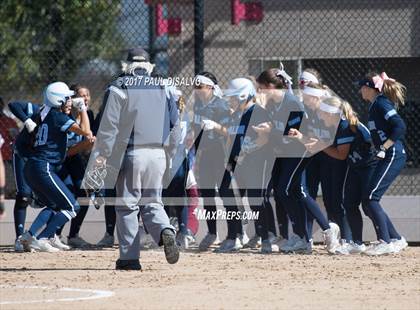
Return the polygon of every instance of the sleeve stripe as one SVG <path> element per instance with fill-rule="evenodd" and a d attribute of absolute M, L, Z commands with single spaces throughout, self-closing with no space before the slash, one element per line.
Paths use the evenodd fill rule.
<path fill-rule="evenodd" d="M 61 128 L 60 130 L 63 132 L 67 131 L 71 125 L 74 125 L 72 124 L 76 122 L 75 121 L 71 119 L 69 119 Z"/>
<path fill-rule="evenodd" d="M 391 109 L 393 110 L 388 111 L 385 116 L 385 120 L 387 120 L 394 115 L 398 114 L 397 113 L 395 109 Z"/>
<path fill-rule="evenodd" d="M 120 89 L 114 86 L 110 86 L 109 89 L 111 91 L 112 91 L 117 94 L 123 99 L 127 99 L 127 95 Z"/>
<path fill-rule="evenodd" d="M 343 137 L 345 138 L 341 138 L 337 139 L 337 143 L 338 145 L 343 144 L 352 143 L 350 142 L 354 141 L 354 137 Z"/>
<path fill-rule="evenodd" d="M 27 109 L 28 107 L 28 117 L 31 117 L 33 114 L 33 107 L 31 102 L 29 102 L 28 105 Z"/>

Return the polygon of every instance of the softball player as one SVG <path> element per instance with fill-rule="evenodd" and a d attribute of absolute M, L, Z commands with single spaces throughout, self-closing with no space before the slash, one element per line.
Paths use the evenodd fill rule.
<path fill-rule="evenodd" d="M 370 131 L 375 148 L 377 149 L 376 158 L 378 162 L 373 172 L 371 177 L 367 194 L 364 198 L 377 230 L 379 243 L 366 250 L 365 254 L 372 255 L 379 255 L 398 252 L 407 247 L 407 243 L 404 237 L 400 236 L 384 210 L 380 204 L 380 200 L 386 191 L 404 167 L 407 158 L 402 140 L 406 130 L 406 126 L 404 122 L 397 112 L 399 106 L 404 105 L 405 95 L 405 87 L 395 80 L 388 77 L 384 71 L 381 74 L 373 73 L 368 74 L 365 79 L 359 81 L 360 91 L 363 99 L 370 103 L 368 115 L 368 127 Z"/>
<path fill-rule="evenodd" d="M 329 220 L 338 224 L 341 232 L 342 244 L 351 241 L 351 232 L 344 209 L 342 205 L 342 190 L 346 172 L 347 166 L 346 160 L 349 153 L 350 146 L 354 139 L 354 133 L 350 128 L 349 121 L 345 114 L 348 109 L 348 103 L 343 102 L 336 97 L 331 97 L 323 100 L 320 105 L 323 109 L 332 111 L 331 113 L 325 112 L 321 108 L 318 112 L 325 126 L 330 128 L 337 125 L 332 118 L 337 117 L 337 113 L 341 118 L 338 123 L 338 127 L 332 145 L 326 148 L 321 152 L 315 156 L 318 165 L 319 173 L 319 180 L 321 184 L 324 204 Z M 307 181 L 312 178 L 312 183 L 317 189 L 318 183 L 314 182 L 309 170 L 306 176 Z M 304 92 L 304 100 L 307 100 L 306 96 Z M 315 194 L 315 189 L 312 193 Z"/>
<path fill-rule="evenodd" d="M 13 154 L 13 165 L 16 188 L 16 195 L 14 209 L 14 219 L 16 238 L 14 248 L 16 252 L 21 252 L 24 250 L 19 239 L 24 232 L 24 228 L 26 217 L 26 209 L 32 202 L 32 191 L 25 179 L 23 171 L 25 162 L 23 157 L 17 152 L 16 147 L 14 147 Z M 39 105 L 28 102 L 10 102 L 9 107 L 10 111 L 20 120 L 24 123 L 24 127 L 30 134 L 35 129 L 36 125 L 31 117 L 39 113 Z"/>
<path fill-rule="evenodd" d="M 17 192 L 14 211 L 15 228 L 17 237 L 15 243 L 15 251 L 20 252 L 25 250 L 20 241 L 20 237 L 24 232 L 24 227 L 26 215 L 27 205 L 42 206 L 46 204 L 38 199 L 34 201 L 34 194 L 31 188 L 28 184 L 24 175 L 24 168 L 28 154 L 23 151 L 21 146 L 20 154 L 18 150 L 19 142 L 14 148 L 13 161 L 14 173 Z M 24 130 L 20 133 L 21 137 L 25 137 L 25 134 L 33 132 L 37 125 L 31 118 L 35 119 L 39 113 L 39 105 L 28 102 L 9 102 L 9 108 L 16 117 L 24 123 Z M 61 228 L 56 231 L 57 235 L 50 239 L 50 243 L 55 247 L 62 250 L 67 250 L 70 248 L 61 242 L 60 238 Z M 42 227 L 35 224 L 29 230 L 37 232 Z M 68 108 L 66 113 L 71 112 Z M 27 246 L 26 251 L 30 250 Z M 16 141 L 22 140 L 21 138 Z"/>
<path fill-rule="evenodd" d="M 82 197 L 86 197 L 86 191 L 82 187 L 82 182 L 86 168 L 86 163 L 83 157 L 83 152 L 89 152 L 93 145 L 93 140 L 83 140 L 83 137 L 72 132 L 69 132 L 67 145 L 68 149 L 66 158 L 59 173 L 60 179 L 65 180 L 68 176 L 70 180 L 69 187 L 76 198 Z M 78 235 L 81 226 L 88 210 L 88 206 L 82 205 L 76 217 L 71 220 L 71 223 L 68 238 L 68 245 L 75 248 L 86 247 L 90 245 Z M 78 97 L 80 96 L 75 89 L 69 88 L 77 93 L 73 99 L 73 105 L 77 101 L 82 110 L 72 109 L 71 118 L 73 118 L 77 124 L 81 125 L 84 115 L 83 111 L 86 110 L 87 120 L 84 130 L 86 131 L 90 131 L 90 120 L 87 108 L 86 98 Z M 57 235 L 61 235 L 58 231 Z"/>
<path fill-rule="evenodd" d="M 306 68 L 301 74 L 299 77 L 299 89 L 303 90 L 305 86 L 307 86 L 309 82 L 315 83 L 318 84 L 322 84 L 322 79 L 320 74 L 316 69 L 310 68 Z"/>
<path fill-rule="evenodd" d="M 232 214 L 232 220 L 228 220 L 228 233 L 226 238 L 215 252 L 222 253 L 237 251 L 243 246 L 239 237 L 244 234 L 240 216 L 233 216 L 240 214 L 235 198 L 240 199 L 247 194 L 251 210 L 259 213 L 258 219 L 254 222 L 257 235 L 261 237 L 262 241 L 261 253 L 271 253 L 271 243 L 269 239 L 264 208 L 260 208 L 263 198 L 262 189 L 266 188 L 268 180 L 266 171 L 267 167 L 268 149 L 265 145 L 268 141 L 257 134 L 255 128 L 269 126 L 270 120 L 268 112 L 256 103 L 255 97 L 256 93 L 255 87 L 249 79 L 243 78 L 238 78 L 229 82 L 228 88 L 224 94 L 229 99 L 234 112 L 227 127 L 229 155 L 226 168 L 220 188 L 221 197 L 226 198 L 225 209 Z"/>
<path fill-rule="evenodd" d="M 58 251 L 58 249 L 52 246 L 48 239 L 53 238 L 58 227 L 64 225 L 67 221 L 76 216 L 79 206 L 73 195 L 57 174 L 65 157 L 67 140 L 67 131 L 71 131 L 87 137 L 88 139 L 92 139 L 92 132 L 85 131 L 80 127 L 61 110 L 71 109 L 71 102 L 70 97 L 74 94 L 65 83 L 59 82 L 49 84 L 44 93 L 44 105 L 36 117 L 36 129 L 29 137 L 31 142 L 24 147 L 28 154 L 28 159 L 25 164 L 24 171 L 25 178 L 32 189 L 40 199 L 48 204 L 48 207 L 40 213 L 34 222 L 41 226 L 46 225 L 45 229 L 37 236 L 31 234 L 29 231 L 23 234 L 20 240 L 24 248 L 28 248 L 32 245 L 42 251 Z M 55 213 L 54 209 L 59 211 Z"/>
<path fill-rule="evenodd" d="M 185 102 L 181 92 L 172 85 L 166 85 L 166 89 L 167 97 L 172 99 L 176 102 L 180 116 L 181 138 L 175 154 L 170 162 L 166 172 L 166 178 L 169 183 L 163 191 L 163 197 L 170 201 L 174 198 L 179 201 L 184 200 L 182 204 L 178 203 L 173 206 L 164 206 L 169 217 L 173 210 L 177 219 L 179 229 L 177 233 L 177 241 L 182 249 L 188 249 L 193 236 L 192 232 L 188 229 L 189 221 L 189 206 L 185 206 L 185 201 L 188 195 L 190 189 L 196 185 L 195 179 L 192 171 L 192 167 L 194 159 L 194 152 L 188 150 L 188 141 L 190 140 L 186 135 L 192 131 L 189 129 L 190 125 L 187 113 L 184 113 L 185 106 Z M 190 207 L 195 208 L 194 203 Z"/>
<path fill-rule="evenodd" d="M 222 93 L 219 87 L 216 77 L 210 72 L 202 72 L 195 77 L 195 84 L 192 128 L 195 136 L 194 147 L 196 151 L 197 171 L 198 184 L 203 201 L 204 207 L 207 212 L 211 214 L 216 211 L 216 201 L 215 203 L 216 192 L 215 187 L 219 188 L 224 169 L 224 163 L 225 153 L 224 149 L 225 139 L 225 129 L 230 117 L 230 112 L 229 107 L 226 101 L 222 99 Z M 199 245 L 199 251 L 206 251 L 211 245 L 218 242 L 216 220 L 214 219 L 207 219 L 208 232 Z"/>
<path fill-rule="evenodd" d="M 321 151 L 323 147 L 315 148 L 319 140 L 310 137 L 315 136 L 320 139 L 325 135 L 330 138 L 335 132 L 328 131 L 318 118 L 315 111 L 321 107 L 319 98 L 324 97 L 326 93 L 325 89 L 310 87 L 310 83 L 303 88 L 304 100 L 304 104 L 308 118 L 307 127 L 303 129 L 304 135 L 297 128 L 291 128 L 288 132 L 289 137 L 297 139 L 305 148 L 301 153 L 300 157 L 294 158 L 289 162 L 285 161 L 280 170 L 283 171 L 285 177 L 280 179 L 280 188 L 282 195 L 288 200 L 296 200 L 298 204 L 303 205 L 308 213 L 314 217 L 322 229 L 327 246 L 328 252 L 334 252 L 339 245 L 338 239 L 340 228 L 334 223 L 329 223 L 321 211 L 315 200 L 307 194 L 306 190 L 302 183 L 302 174 L 308 164 L 313 159 L 307 156 Z M 303 222 L 306 240 L 299 235 L 294 238 L 290 238 L 288 243 L 282 249 L 287 252 L 302 251 L 307 252 L 311 252 L 311 247 L 310 238 L 306 230 L 306 226 Z"/>
<path fill-rule="evenodd" d="M 351 229 L 352 239 L 349 243 L 343 244 L 337 249 L 336 253 L 346 255 L 363 253 L 366 249 L 364 244 L 362 235 L 363 231 L 363 221 L 359 206 L 362 202 L 362 198 L 365 197 L 369 187 L 370 180 L 377 164 L 375 157 L 375 152 L 372 146 L 372 140 L 369 130 L 358 120 L 356 114 L 350 109 L 346 114 L 351 124 L 351 128 L 355 134 L 355 138 L 351 145 L 347 163 L 348 164 L 344 181 L 342 193 L 342 202 Z M 371 215 L 366 205 L 362 204 L 364 213 L 371 218 Z"/>
<path fill-rule="evenodd" d="M 304 236 L 303 221 L 299 222 L 296 217 L 297 207 L 283 201 L 279 191 L 278 193 L 279 185 L 277 182 L 281 179 L 281 161 L 285 162 L 290 160 L 285 153 L 287 146 L 287 139 L 283 134 L 288 122 L 287 118 L 291 112 L 295 113 L 303 110 L 303 106 L 300 102 L 298 98 L 288 91 L 284 91 L 287 87 L 286 81 L 287 77 L 283 77 L 280 69 L 270 69 L 263 72 L 258 76 L 257 81 L 260 92 L 264 93 L 265 100 L 267 101 L 266 107 L 271 116 L 273 127 L 270 133 L 270 144 L 273 150 L 275 159 L 271 176 L 270 184 L 274 190 L 274 195 L 276 206 L 276 210 L 280 233 L 287 242 L 288 236 L 288 214 L 292 220 L 292 227 L 295 234 L 300 235 L 302 239 Z M 295 119 L 300 122 L 298 114 Z M 272 191 L 267 188 L 267 194 Z M 280 246 L 284 245 L 283 241 Z"/>

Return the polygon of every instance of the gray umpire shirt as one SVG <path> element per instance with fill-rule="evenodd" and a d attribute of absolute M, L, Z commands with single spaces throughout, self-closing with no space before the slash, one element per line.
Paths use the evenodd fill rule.
<path fill-rule="evenodd" d="M 164 147 L 172 158 L 181 139 L 181 133 L 179 123 L 179 116 L 176 103 L 172 98 L 168 98 L 161 80 L 153 78 L 141 69 L 129 74 L 122 74 L 110 84 L 105 94 L 103 105 L 95 123 L 94 130 L 96 134 L 95 155 L 101 155 L 108 159 L 108 163 L 114 167 L 119 168 L 127 148 L 144 147 Z"/>

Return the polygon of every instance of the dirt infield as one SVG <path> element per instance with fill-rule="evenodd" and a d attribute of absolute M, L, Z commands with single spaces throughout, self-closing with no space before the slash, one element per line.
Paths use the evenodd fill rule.
<path fill-rule="evenodd" d="M 0 306 L 1 310 L 12 309 L 167 309 L 420 309 L 420 248 L 410 248 L 400 255 L 375 258 L 363 256 L 329 256 L 318 246 L 314 255 L 262 255 L 251 251 L 238 254 L 183 253 L 177 265 L 167 265 L 163 252 L 157 250 L 143 251 L 141 259 L 143 272 L 114 270 L 114 262 L 119 254 L 117 249 L 60 252 L 56 254 L 44 253 L 29 253 L 19 254 L 11 252 L 11 248 L 1 248 L 0 257 Z"/>

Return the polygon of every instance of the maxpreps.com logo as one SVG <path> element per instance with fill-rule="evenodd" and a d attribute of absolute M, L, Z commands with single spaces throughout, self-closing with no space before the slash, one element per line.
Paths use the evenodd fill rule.
<path fill-rule="evenodd" d="M 195 209 L 194 214 L 198 220 L 230 220 L 234 219 L 239 220 L 258 220 L 259 216 L 259 211 L 229 211 L 218 209 L 220 210 L 213 211 L 209 211 L 202 209 Z"/>

